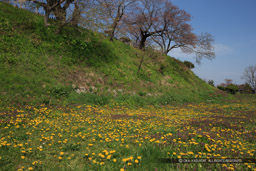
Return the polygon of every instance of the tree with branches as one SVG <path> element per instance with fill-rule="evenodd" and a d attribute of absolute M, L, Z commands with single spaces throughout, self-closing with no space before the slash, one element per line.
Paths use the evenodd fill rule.
<path fill-rule="evenodd" d="M 196 62 L 199 65 L 203 57 L 204 58 L 211 60 L 215 58 L 215 54 L 213 45 L 212 44 L 214 40 L 211 34 L 209 33 L 201 33 L 201 35 L 197 36 L 196 40 L 196 44 L 193 46 L 188 44 L 180 47 L 183 52 L 186 53 L 191 53 L 195 54 Z"/>
<path fill-rule="evenodd" d="M 101 21 L 102 25 L 104 25 L 106 28 L 105 33 L 107 33 L 111 41 L 113 41 L 116 32 L 120 23 L 127 11 L 129 11 L 129 8 L 137 1 L 135 0 L 95 0 L 94 7 L 98 9 L 98 12 L 97 17 L 102 20 Z"/>
<path fill-rule="evenodd" d="M 126 27 L 125 31 L 129 33 L 133 39 L 139 46 L 139 48 L 144 49 L 147 41 L 148 44 L 152 42 L 159 46 L 163 53 L 168 54 L 172 50 L 176 48 L 180 48 L 183 52 L 188 53 L 194 53 L 196 57 L 196 62 L 199 64 L 202 58 L 212 59 L 215 58 L 214 48 L 212 44 L 214 40 L 210 33 L 203 33 L 199 35 L 194 34 L 192 31 L 193 30 L 191 26 L 188 22 L 190 21 L 191 17 L 186 11 L 180 9 L 167 0 L 139 0 L 140 4 L 131 16 L 126 19 Z"/>
<path fill-rule="evenodd" d="M 161 32 L 152 36 L 153 41 L 160 47 L 163 53 L 168 54 L 172 49 L 176 48 L 180 48 L 186 46 L 186 45 L 195 46 L 196 42 L 196 36 L 192 31 L 192 27 L 186 22 L 190 21 L 190 17 L 191 18 L 189 14 L 183 10 L 179 9 L 178 7 L 167 1 L 166 3 L 165 1 L 165 7 L 161 13 L 159 15 L 159 23 L 156 27 L 161 27 L 165 29 Z M 158 28 L 155 29 L 158 30 Z"/>
<path fill-rule="evenodd" d="M 56 13 L 60 10 L 57 10 L 57 8 L 61 8 L 61 4 L 67 0 L 46 0 L 46 2 L 41 1 L 37 0 L 28 0 L 35 3 L 36 4 L 40 5 L 44 9 L 45 13 L 44 18 L 44 22 L 45 26 L 48 26 L 48 20 L 51 12 L 54 11 L 56 15 Z M 56 18 L 60 19 L 60 14 L 57 14 Z"/>
<path fill-rule="evenodd" d="M 126 30 L 133 38 L 139 45 L 139 49 L 144 49 L 148 38 L 154 35 L 159 34 L 165 30 L 165 26 L 160 24 L 160 15 L 161 11 L 163 11 L 165 5 L 164 0 L 139 0 L 138 3 L 137 7 L 135 9 L 130 15 L 125 18 Z"/>
<path fill-rule="evenodd" d="M 246 83 L 248 83 L 250 85 L 253 90 L 253 93 L 255 93 L 256 89 L 256 65 L 252 66 L 250 66 L 245 69 L 242 77 L 240 77 L 246 81 Z"/>

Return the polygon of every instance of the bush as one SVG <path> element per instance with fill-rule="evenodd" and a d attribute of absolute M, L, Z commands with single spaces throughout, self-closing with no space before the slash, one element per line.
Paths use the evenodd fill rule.
<path fill-rule="evenodd" d="M 232 94 L 236 94 L 237 91 L 238 93 L 238 86 L 234 84 L 229 84 L 226 88 L 226 90 L 227 92 Z"/>
<path fill-rule="evenodd" d="M 209 85 L 214 86 L 215 86 L 214 83 L 214 81 L 213 80 L 209 80 L 208 83 Z"/>
<path fill-rule="evenodd" d="M 193 69 L 195 67 L 193 63 L 188 61 L 184 61 L 183 63 L 190 69 Z"/>
<path fill-rule="evenodd" d="M 127 37 L 120 37 L 122 38 L 118 39 L 124 43 L 129 44 L 131 41 L 132 40 Z"/>
<path fill-rule="evenodd" d="M 223 86 L 217 86 L 217 88 L 223 91 L 226 91 L 226 88 Z"/>
<path fill-rule="evenodd" d="M 71 85 L 70 87 L 60 86 L 56 86 L 51 88 L 50 87 L 50 91 L 49 89 L 51 96 L 52 96 L 58 99 L 63 98 L 61 97 L 66 97 L 71 93 L 72 89 Z"/>
<path fill-rule="evenodd" d="M 243 93 L 249 94 L 253 93 L 253 91 L 251 87 L 247 82 L 246 84 L 242 85 Z"/>
<path fill-rule="evenodd" d="M 239 89 L 237 85 L 233 84 L 230 84 L 225 87 L 221 86 L 217 86 L 217 88 L 223 91 L 226 91 L 227 93 L 236 94 L 237 93 Z"/>

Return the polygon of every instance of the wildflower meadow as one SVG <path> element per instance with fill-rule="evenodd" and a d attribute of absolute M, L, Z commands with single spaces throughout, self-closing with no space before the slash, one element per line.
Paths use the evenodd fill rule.
<path fill-rule="evenodd" d="M 67 107 L 51 108 L 42 105 L 38 108 L 27 106 L 21 109 L 10 107 L 1 111 L 0 116 L 0 170 L 116 170 L 120 171 L 129 170 L 252 170 L 256 170 L 255 160 L 241 163 L 193 163 L 165 162 L 160 159 L 224 159 L 228 158 L 239 159 L 255 159 L 256 153 L 256 106 L 250 103 L 231 103 L 229 104 L 193 104 L 178 106 L 167 106 L 158 108 L 152 107 L 133 109 L 122 107 L 101 107 L 86 105 L 82 105 L 70 108 Z"/>

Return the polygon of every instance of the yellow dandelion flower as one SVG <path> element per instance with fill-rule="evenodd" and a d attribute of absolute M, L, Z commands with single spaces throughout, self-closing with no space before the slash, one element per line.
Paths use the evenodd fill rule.
<path fill-rule="evenodd" d="M 139 156 L 136 158 L 140 160 L 141 158 L 141 156 Z"/>
<path fill-rule="evenodd" d="M 128 166 L 131 166 L 133 164 L 130 162 L 128 162 Z"/>
<path fill-rule="evenodd" d="M 31 165 L 35 165 L 39 162 L 35 161 L 31 163 L 33 164 Z"/>
<path fill-rule="evenodd" d="M 64 154 L 64 152 L 60 152 L 60 155 L 63 156 Z"/>
<path fill-rule="evenodd" d="M 57 158 L 60 160 L 62 160 L 62 157 L 60 156 Z"/>
<path fill-rule="evenodd" d="M 193 155 L 195 153 L 191 152 L 187 152 L 187 154 L 189 154 Z"/>
<path fill-rule="evenodd" d="M 234 168 L 232 167 L 227 167 L 228 170 L 234 170 Z"/>
<path fill-rule="evenodd" d="M 113 162 L 116 162 L 118 160 L 114 159 L 113 158 Z"/>
<path fill-rule="evenodd" d="M 135 163 L 139 163 L 139 159 L 138 161 L 136 158 Z"/>
<path fill-rule="evenodd" d="M 125 171 L 125 169 L 123 168 L 121 168 L 120 171 Z"/>
<path fill-rule="evenodd" d="M 33 170 L 33 167 L 29 167 L 28 170 Z"/>
<path fill-rule="evenodd" d="M 21 159 L 25 159 L 25 156 L 21 156 Z"/>
<path fill-rule="evenodd" d="M 111 154 L 116 152 L 116 150 L 113 150 L 109 152 L 111 153 Z"/>

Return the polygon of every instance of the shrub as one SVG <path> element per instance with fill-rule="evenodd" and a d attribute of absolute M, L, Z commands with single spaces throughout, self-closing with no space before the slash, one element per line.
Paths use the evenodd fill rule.
<path fill-rule="evenodd" d="M 193 63 L 189 61 L 185 61 L 183 62 L 188 68 L 193 69 L 195 67 Z"/>
<path fill-rule="evenodd" d="M 223 91 L 226 91 L 226 88 L 223 86 L 217 86 L 217 88 Z"/>
<path fill-rule="evenodd" d="M 214 83 L 214 81 L 213 80 L 209 80 L 208 83 L 209 85 L 214 86 L 215 86 Z"/>
<path fill-rule="evenodd" d="M 131 41 L 132 40 L 127 37 L 120 37 L 122 38 L 118 39 L 124 43 L 129 44 Z"/>
<path fill-rule="evenodd" d="M 229 84 L 226 88 L 226 90 L 227 92 L 232 94 L 236 94 L 236 93 L 238 90 L 238 86 L 234 84 Z"/>

